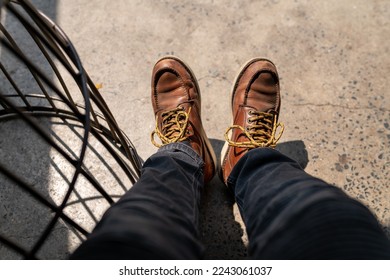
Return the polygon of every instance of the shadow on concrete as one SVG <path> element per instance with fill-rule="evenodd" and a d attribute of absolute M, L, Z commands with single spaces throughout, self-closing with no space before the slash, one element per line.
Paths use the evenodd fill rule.
<path fill-rule="evenodd" d="M 246 247 L 242 239 L 245 234 L 239 222 L 235 221 L 234 208 L 235 201 L 232 194 L 222 182 L 217 173 L 212 181 L 206 185 L 202 195 L 200 217 L 200 226 L 201 240 L 205 247 L 205 259 L 245 259 L 247 255 Z M 217 157 L 218 164 L 220 160 L 220 155 L 224 142 L 216 139 L 210 139 Z"/>
<path fill-rule="evenodd" d="M 276 150 L 296 161 L 304 170 L 308 164 L 309 160 L 308 159 L 308 153 L 305 146 L 304 142 L 300 140 L 295 140 L 297 141 L 290 141 L 278 144 L 276 147 Z"/>
<path fill-rule="evenodd" d="M 0 163 L 9 169 L 13 169 L 15 174 L 43 196 L 50 203 L 58 206 L 63 202 L 75 173 L 75 167 L 59 153 L 44 141 L 40 136 L 21 120 L 9 120 L 0 122 Z M 116 161 L 109 152 L 94 136 L 90 135 L 82 167 L 89 177 L 80 174 L 78 178 L 74 189 L 63 211 L 66 215 L 88 232 L 92 231 L 110 204 L 92 184 L 91 180 L 98 182 L 108 195 L 114 200 L 118 199 L 133 185 Z M 32 197 L 19 186 L 0 174 L 0 234 L 28 251 L 32 249 L 53 217 L 53 211 Z M 49 236 L 37 252 L 36 257 L 44 259 L 66 259 L 78 245 L 85 241 L 85 235 L 78 231 L 74 226 L 59 219 Z M 71 158 L 78 159 L 84 127 L 59 118 L 53 119 L 41 117 L 37 119 L 41 126 L 45 127 L 57 144 L 64 149 Z M 0 259 L 18 259 L 23 257 L 0 243 Z M 7 162 L 9 158 L 13 160 Z"/>
<path fill-rule="evenodd" d="M 244 231 L 239 223 L 235 220 L 233 208 L 235 203 L 233 195 L 229 192 L 227 188 L 216 175 L 213 180 L 206 187 L 203 193 L 201 204 L 200 219 L 200 226 L 201 240 L 205 247 L 205 259 L 245 259 L 247 255 L 246 247 L 242 239 L 244 235 Z"/>
<path fill-rule="evenodd" d="M 383 227 L 385 233 L 390 240 L 390 222 L 388 225 Z"/>
<path fill-rule="evenodd" d="M 38 135 L 27 126 L 23 121 L 1 121 L 0 126 L 1 135 L 0 140 L 0 162 L 8 169 L 54 204 L 56 204 L 50 194 L 49 187 L 50 149 Z M 0 173 L 0 205 L 0 234 L 29 251 L 34 250 L 38 240 L 53 215 L 48 209 L 33 199 L 12 182 Z M 47 76 L 51 80 L 50 67 L 26 31 L 14 17 L 8 13 L 1 16 L 2 24 L 11 35 L 21 50 L 36 63 Z M 39 88 L 32 77 L 28 69 L 3 49 L 0 52 L 0 61 L 21 91 L 26 94 L 41 92 Z M 54 241 L 51 237 L 47 242 L 48 246 L 42 246 L 36 253 L 39 257 L 51 259 L 64 258 L 68 249 L 68 234 L 62 230 L 64 226 L 62 223 L 55 227 L 56 237 Z M 57 14 L 57 1 L 32 0 L 33 5 L 55 21 Z M 9 95 L 15 94 L 15 90 L 2 71 L 0 71 L 0 85 L 2 93 Z M 0 242 L 0 259 L 17 259 L 23 257 L 4 246 Z"/>

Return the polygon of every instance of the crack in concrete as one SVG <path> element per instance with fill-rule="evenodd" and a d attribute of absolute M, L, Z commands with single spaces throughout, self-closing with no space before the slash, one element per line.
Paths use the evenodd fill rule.
<path fill-rule="evenodd" d="M 324 107 L 328 107 L 326 106 L 341 108 L 351 110 L 376 110 L 390 112 L 390 109 L 382 108 L 374 107 L 376 106 L 370 107 L 349 107 L 349 106 L 333 104 L 329 103 L 324 104 L 306 103 L 303 103 L 299 104 L 291 104 L 294 106 L 299 106 L 297 107 L 306 106 Z"/>

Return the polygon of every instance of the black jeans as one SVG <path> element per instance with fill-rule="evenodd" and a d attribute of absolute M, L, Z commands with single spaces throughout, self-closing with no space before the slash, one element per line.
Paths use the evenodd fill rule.
<path fill-rule="evenodd" d="M 350 198 L 341 190 L 305 173 L 297 163 L 273 149 L 259 148 L 250 151 L 237 163 L 228 180 L 229 187 L 234 190 L 235 197 L 246 226 L 249 239 L 248 257 L 258 259 L 390 259 L 390 243 L 375 218 L 367 208 L 357 201 Z M 198 220 L 200 193 L 203 186 L 202 159 L 186 143 L 175 143 L 163 147 L 145 162 L 140 180 L 115 204 L 107 211 L 87 240 L 72 255 L 71 259 L 202 259 L 203 248 L 198 239 Z"/>

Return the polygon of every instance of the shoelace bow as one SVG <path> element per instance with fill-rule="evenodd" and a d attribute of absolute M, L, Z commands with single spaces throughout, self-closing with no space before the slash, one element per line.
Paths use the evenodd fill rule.
<path fill-rule="evenodd" d="M 161 117 L 162 117 L 162 125 L 161 132 L 158 126 L 159 122 L 156 116 L 156 123 L 155 130 L 151 134 L 151 142 L 157 147 L 161 147 L 167 144 L 172 143 L 185 141 L 188 137 L 187 133 L 188 121 L 191 110 L 191 106 L 188 111 L 189 112 L 185 112 L 183 107 L 178 107 L 163 113 Z M 162 144 L 157 143 L 155 140 L 155 134 L 161 139 Z"/>
<path fill-rule="evenodd" d="M 229 145 L 235 147 L 246 148 L 269 147 L 275 148 L 276 144 L 282 135 L 284 130 L 284 123 L 277 123 L 277 118 L 275 113 L 271 113 L 255 111 L 251 111 L 248 113 L 252 116 L 248 120 L 248 124 L 246 129 L 239 125 L 233 125 L 228 128 L 225 133 L 225 138 Z M 230 131 L 236 128 L 242 130 L 242 131 L 248 139 L 248 141 L 237 142 L 231 141 L 228 135 Z M 275 135 L 279 126 L 281 129 L 279 134 L 276 138 Z"/>

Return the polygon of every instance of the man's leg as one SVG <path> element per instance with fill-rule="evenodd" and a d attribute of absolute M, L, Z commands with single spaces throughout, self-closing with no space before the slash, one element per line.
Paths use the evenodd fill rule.
<path fill-rule="evenodd" d="M 239 208 L 246 225 L 249 239 L 249 253 L 253 258 L 264 259 L 390 259 L 390 243 L 381 228 L 376 219 L 367 208 L 360 203 L 352 199 L 339 189 L 309 175 L 303 171 L 297 163 L 275 150 L 267 148 L 250 150 L 237 164 L 230 175 L 228 185 L 233 188 Z"/>
<path fill-rule="evenodd" d="M 191 147 L 183 143 L 175 143 L 163 147 L 145 162 L 140 180 L 115 204 L 108 210 L 86 242 L 81 245 L 72 256 L 73 259 L 193 259 L 200 258 L 202 254 L 202 247 L 198 240 L 198 208 L 200 192 L 203 185 L 203 161 Z"/>
<path fill-rule="evenodd" d="M 74 254 L 72 258 L 131 259 L 189 259 L 200 258 L 202 250 L 197 238 L 197 227 L 199 195 L 201 186 L 211 180 L 215 173 L 215 154 L 203 128 L 201 117 L 201 97 L 199 87 L 195 76 L 189 67 L 182 61 L 175 57 L 164 57 L 157 62 L 152 70 L 151 99 L 156 122 L 156 127 L 152 134 L 152 143 L 158 147 L 163 147 L 144 164 L 140 179 L 124 197 L 107 212 L 90 237 Z M 160 139 L 161 145 L 155 141 L 156 135 Z"/>
<path fill-rule="evenodd" d="M 222 154 L 222 178 L 227 185 L 233 189 L 242 215 L 246 224 L 250 242 L 249 252 L 253 258 L 278 259 L 375 259 L 390 258 L 390 245 L 375 218 L 363 205 L 347 196 L 340 190 L 324 182 L 305 173 L 296 162 L 273 150 L 283 131 L 283 125 L 278 123 L 281 100 L 278 75 L 275 65 L 267 59 L 256 58 L 245 64 L 234 82 L 231 102 L 232 106 L 233 123 L 224 136 L 227 141 Z M 279 126 L 282 131 L 276 137 Z"/>

